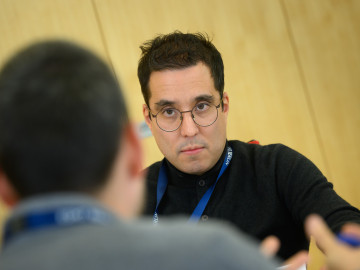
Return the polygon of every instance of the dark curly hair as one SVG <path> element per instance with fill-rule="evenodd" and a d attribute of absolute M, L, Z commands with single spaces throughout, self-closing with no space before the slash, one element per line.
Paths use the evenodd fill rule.
<path fill-rule="evenodd" d="M 151 40 L 147 41 L 140 46 L 142 54 L 138 64 L 138 76 L 143 96 L 146 104 L 149 106 L 149 100 L 151 96 L 150 90 L 148 86 L 151 72 L 155 71 L 159 71 L 167 69 L 180 69 L 193 66 L 200 62 L 204 63 L 210 69 L 211 75 L 214 81 L 214 87 L 219 92 L 221 100 L 222 99 L 224 88 L 224 67 L 222 58 L 220 53 L 212 43 L 207 34 L 197 33 L 183 33 L 179 31 L 174 32 L 166 35 L 160 35 Z"/>

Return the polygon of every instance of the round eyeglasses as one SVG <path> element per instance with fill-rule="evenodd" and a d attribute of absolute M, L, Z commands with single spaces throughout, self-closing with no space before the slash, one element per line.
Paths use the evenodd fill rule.
<path fill-rule="evenodd" d="M 169 107 L 166 107 L 162 109 L 154 115 L 149 108 L 151 116 L 156 119 L 156 123 L 161 130 L 168 132 L 172 132 L 177 130 L 181 126 L 183 119 L 183 113 L 191 112 L 191 116 L 193 120 L 198 126 L 205 127 L 212 125 L 216 121 L 218 117 L 218 109 L 220 106 L 221 102 L 216 106 L 212 104 L 206 102 L 202 102 L 195 105 L 192 110 L 186 111 L 180 111 L 177 109 Z"/>

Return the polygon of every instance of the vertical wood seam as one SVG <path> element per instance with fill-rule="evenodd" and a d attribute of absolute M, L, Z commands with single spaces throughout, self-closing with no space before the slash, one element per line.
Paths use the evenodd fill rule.
<path fill-rule="evenodd" d="M 108 45 L 106 41 L 105 35 L 103 30 L 103 26 L 101 22 L 99 13 L 96 5 L 95 0 L 90 0 L 92 4 L 93 9 L 95 16 L 96 21 L 98 26 L 98 30 L 100 34 L 101 40 L 102 43 L 104 48 L 108 64 L 109 64 L 114 76 L 115 76 L 116 80 L 117 78 L 113 62 L 110 56 L 110 53 Z"/>
<path fill-rule="evenodd" d="M 321 134 L 319 127 L 319 123 L 316 117 L 315 110 L 311 98 L 308 85 L 306 79 L 305 73 L 300 59 L 299 53 L 295 39 L 295 37 L 292 29 L 288 12 L 284 0 L 279 0 L 282 9 L 286 27 L 288 34 L 291 46 L 300 78 L 303 90 L 304 90 L 305 97 L 309 112 L 312 120 L 312 124 L 314 128 L 316 137 L 320 150 L 321 155 L 323 159 L 328 178 L 332 179 L 332 174 L 330 169 L 323 142 Z"/>

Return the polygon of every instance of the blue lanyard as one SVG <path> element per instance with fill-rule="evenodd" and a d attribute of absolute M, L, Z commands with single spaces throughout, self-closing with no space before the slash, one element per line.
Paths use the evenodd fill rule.
<path fill-rule="evenodd" d="M 58 227 L 69 226 L 87 223 L 88 224 L 105 224 L 113 220 L 112 216 L 103 210 L 90 206 L 68 205 L 31 213 L 8 220 L 5 225 L 4 240 L 4 245 L 8 243 L 10 239 L 24 232 L 51 227 Z"/>
<path fill-rule="evenodd" d="M 198 222 L 206 207 L 208 203 L 218 181 L 228 166 L 232 158 L 232 148 L 227 146 L 227 153 L 218 176 L 215 182 L 211 185 L 203 196 L 194 210 L 188 222 L 194 223 Z M 168 180 L 165 165 L 163 161 L 160 170 L 157 185 L 157 202 L 155 210 L 153 217 L 153 223 L 156 224 L 158 223 L 158 208 L 165 192 L 168 184 Z"/>

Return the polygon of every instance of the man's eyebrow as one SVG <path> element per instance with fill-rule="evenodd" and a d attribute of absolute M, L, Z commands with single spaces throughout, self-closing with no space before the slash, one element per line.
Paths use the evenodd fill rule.
<path fill-rule="evenodd" d="M 197 102 L 202 101 L 206 101 L 210 103 L 214 101 L 214 96 L 212 95 L 208 95 L 204 94 L 206 95 L 201 95 L 196 97 L 195 100 Z"/>
<path fill-rule="evenodd" d="M 175 103 L 176 102 L 172 101 L 162 99 L 162 100 L 159 101 L 155 103 L 155 106 L 158 107 L 162 107 L 170 105 L 174 105 Z"/>
<path fill-rule="evenodd" d="M 214 97 L 213 95 L 203 94 L 205 95 L 200 95 L 194 98 L 195 102 L 204 101 L 206 101 L 210 103 L 214 101 Z M 162 99 L 154 104 L 156 105 L 154 106 L 158 107 L 162 107 L 176 104 L 176 102 L 164 99 Z"/>

